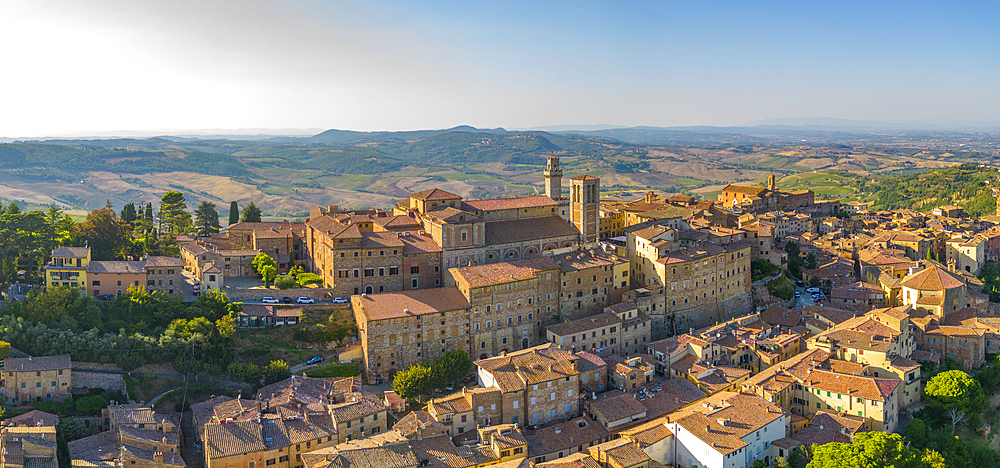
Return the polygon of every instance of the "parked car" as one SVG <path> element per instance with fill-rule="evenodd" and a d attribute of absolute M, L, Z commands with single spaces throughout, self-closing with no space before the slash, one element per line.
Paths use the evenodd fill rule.
<path fill-rule="evenodd" d="M 820 291 L 820 289 L 816 287 L 811 287 L 806 289 L 806 292 L 811 293 L 819 293 Z"/>
<path fill-rule="evenodd" d="M 445 390 L 450 392 L 454 390 L 454 384 L 449 383 L 445 388 Z"/>
<path fill-rule="evenodd" d="M 99 301 L 100 300 L 109 301 L 114 299 L 115 296 L 111 294 L 105 294 L 98 296 Z"/>
<path fill-rule="evenodd" d="M 795 297 L 797 298 L 801 297 L 801 293 L 797 291 L 794 294 Z"/>
<path fill-rule="evenodd" d="M 800 280 L 795 280 L 795 282 L 796 286 L 801 287 L 805 286 L 804 285 L 804 282 Z"/>
<path fill-rule="evenodd" d="M 464 383 L 470 383 L 476 381 L 476 374 L 472 373 L 472 374 L 467 375 L 463 380 Z"/>
<path fill-rule="evenodd" d="M 193 287 L 192 291 L 195 296 L 199 295 L 200 293 L 200 284 L 194 284 Z"/>
<path fill-rule="evenodd" d="M 275 304 L 279 303 L 279 299 L 270 296 L 266 296 L 262 298 L 262 303 Z"/>
<path fill-rule="evenodd" d="M 301 304 L 314 304 L 315 300 L 311 298 L 307 297 L 299 297 L 296 299 L 296 303 Z"/>
<path fill-rule="evenodd" d="M 347 299 L 340 297 L 335 297 L 332 299 L 332 303 L 337 304 L 345 304 L 349 302 Z"/>
<path fill-rule="evenodd" d="M 824 298 L 822 297 L 817 297 L 813 299 L 815 303 L 819 303 L 823 302 Z"/>
<path fill-rule="evenodd" d="M 443 393 L 443 390 L 440 388 L 435 388 L 434 391 L 436 393 Z"/>
<path fill-rule="evenodd" d="M 323 362 L 324 361 L 324 357 L 320 355 L 316 355 L 307 360 L 306 363 L 307 365 L 311 365 Z"/>

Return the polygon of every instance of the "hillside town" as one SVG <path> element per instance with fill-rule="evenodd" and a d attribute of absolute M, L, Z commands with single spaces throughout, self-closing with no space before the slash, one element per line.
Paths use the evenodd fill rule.
<path fill-rule="evenodd" d="M 973 219 L 953 205 L 927 211 L 872 211 L 870 204 L 819 199 L 809 190 L 781 191 L 772 175 L 764 188 L 729 184 L 714 201 L 650 192 L 635 200 L 602 198 L 599 177 L 573 176 L 565 192 L 558 156 L 546 165 L 544 195 L 472 201 L 438 188 L 412 194 L 389 209 L 343 210 L 336 206 L 314 207 L 305 221 L 239 222 L 217 235 L 178 238 L 179 254 L 118 261 L 92 261 L 89 247 L 56 247 L 45 269 L 46 288 L 66 287 L 106 299 L 139 289 L 181 296 L 219 290 L 242 306 L 237 328 L 291 326 L 311 307 L 350 307 L 357 327 L 356 341 L 336 359 L 357 364 L 359 375 L 340 379 L 309 377 L 299 373 L 251 392 L 190 402 L 190 412 L 165 412 L 146 402 L 115 402 L 102 410 L 99 433 L 68 442 L 72 467 L 182 467 L 194 463 L 210 468 L 445 467 L 699 467 L 714 468 L 780 466 L 815 445 L 847 441 L 868 432 L 899 432 L 924 405 L 929 371 L 951 361 L 967 370 L 982 368 L 990 354 L 1000 353 L 1000 310 L 977 275 L 1000 256 L 1000 215 Z M 8 357 L 4 363 L 3 394 L 11 403 L 60 400 L 81 389 L 70 355 Z M 56 416 L 38 410 L 3 421 L 1 466 L 57 466 Z M 460 377 L 420 395 L 399 395 L 405 372 L 458 351 L 473 363 Z M 269 304 L 280 292 L 259 287 L 255 260 L 261 253 L 272 259 L 279 274 L 298 269 L 319 276 L 319 284 L 281 291 L 301 304 Z M 183 426 L 190 424 L 197 452 L 182 455 Z"/>

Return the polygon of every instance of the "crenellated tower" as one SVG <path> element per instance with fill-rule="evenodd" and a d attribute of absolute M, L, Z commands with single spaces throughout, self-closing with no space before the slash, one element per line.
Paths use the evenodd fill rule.
<path fill-rule="evenodd" d="M 563 198 L 562 193 L 561 182 L 563 174 L 563 170 L 559 164 L 559 157 L 553 155 L 548 157 L 546 166 L 543 172 L 545 183 L 545 195 L 554 200 L 559 200 Z"/>

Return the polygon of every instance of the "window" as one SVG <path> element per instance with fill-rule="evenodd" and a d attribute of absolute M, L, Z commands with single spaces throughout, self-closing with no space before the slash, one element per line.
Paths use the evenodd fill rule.
<path fill-rule="evenodd" d="M 519 406 L 519 402 L 518 400 L 514 400 L 512 405 L 514 409 L 517 409 Z"/>

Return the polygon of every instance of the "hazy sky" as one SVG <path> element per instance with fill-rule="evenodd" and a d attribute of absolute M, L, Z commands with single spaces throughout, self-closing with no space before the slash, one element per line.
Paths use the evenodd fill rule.
<path fill-rule="evenodd" d="M 332 1 L 87 1 L 1 0 L 0 9 L 0 136 L 19 137 L 85 131 L 224 128 L 333 128 L 365 130 L 440 128 L 462 124 L 512 128 L 562 124 L 671 125 L 732 125 L 769 118 L 810 117 L 906 121 L 1000 121 L 1000 2 L 778 1 L 566 1 L 494 2 L 458 1 L 344 2 Z"/>

